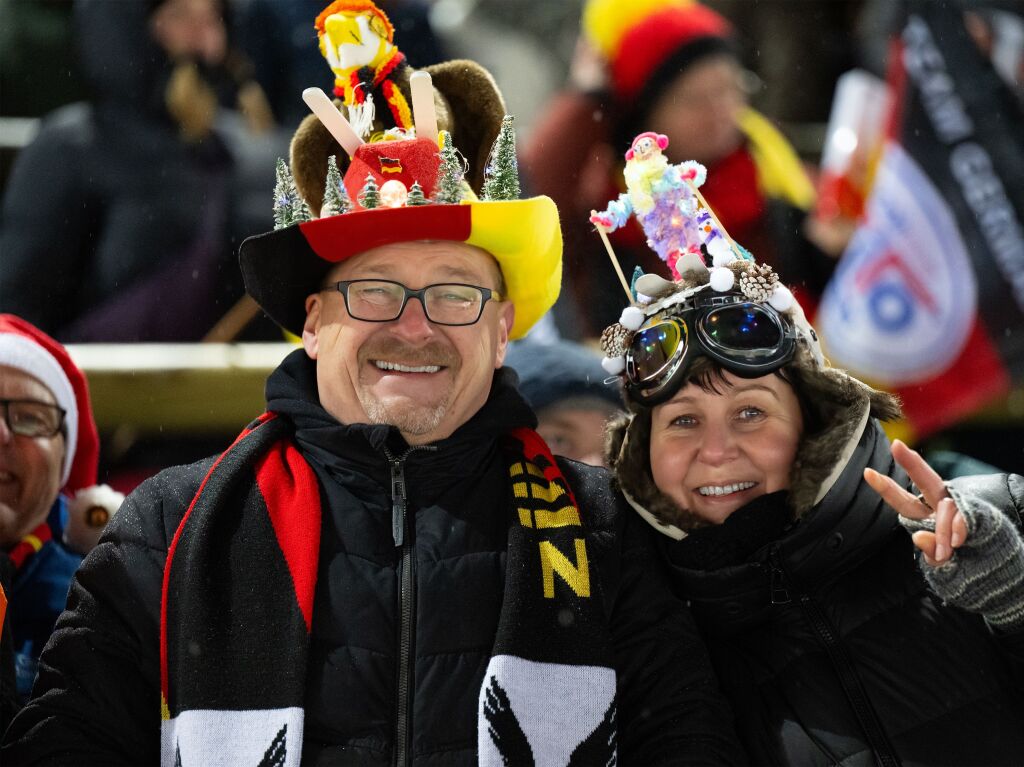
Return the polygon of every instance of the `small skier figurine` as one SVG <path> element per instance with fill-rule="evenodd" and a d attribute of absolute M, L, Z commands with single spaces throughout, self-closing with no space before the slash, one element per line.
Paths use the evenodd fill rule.
<path fill-rule="evenodd" d="M 624 177 L 627 189 L 603 211 L 592 215 L 590 222 L 608 232 L 614 231 L 627 223 L 630 215 L 634 215 L 645 232 L 648 244 L 669 267 L 674 279 L 679 279 L 680 259 L 690 254 L 698 259 L 703 267 L 702 244 L 718 266 L 738 257 L 730 238 L 724 234 L 698 191 L 706 178 L 706 167 L 692 160 L 672 166 L 661 151 L 668 146 L 668 137 L 649 131 L 638 135 L 625 155 Z"/>

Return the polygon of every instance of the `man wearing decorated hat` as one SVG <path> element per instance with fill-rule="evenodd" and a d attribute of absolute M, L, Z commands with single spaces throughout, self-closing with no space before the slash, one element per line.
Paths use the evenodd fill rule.
<path fill-rule="evenodd" d="M 560 283 L 561 239 L 556 208 L 548 198 L 519 199 L 511 123 L 489 76 L 479 100 L 500 109 L 477 117 L 476 134 L 498 137 L 475 193 L 451 135 L 472 135 L 451 118 L 470 94 L 429 91 L 429 80 L 404 70 L 384 15 L 368 3 L 339 0 L 317 18 L 321 47 L 337 76 L 339 103 L 314 90 L 304 94 L 331 141 L 308 140 L 315 130 L 306 124 L 293 142 L 291 168 L 278 164 L 277 230 L 245 241 L 239 257 L 248 292 L 271 318 L 303 340 L 267 381 L 267 410 L 221 456 L 161 473 L 130 496 L 111 531 L 80 571 L 33 703 L 12 724 L 4 756 L 16 761 L 194 764 L 515 764 L 726 763 L 738 756 L 728 717 L 691 621 L 650 564 L 648 533 L 615 505 L 605 472 L 553 457 L 503 361 L 508 340 L 523 336 L 554 302 Z M 359 128 L 372 98 L 378 125 Z M 386 140 L 362 142 L 387 129 Z M 429 108 L 444 99 L 448 112 Z"/>

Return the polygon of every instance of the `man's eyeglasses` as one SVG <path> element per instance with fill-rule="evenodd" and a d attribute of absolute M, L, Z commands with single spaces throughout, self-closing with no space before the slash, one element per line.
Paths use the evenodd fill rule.
<path fill-rule="evenodd" d="M 358 279 L 337 282 L 327 289 L 336 289 L 343 295 L 348 312 L 353 318 L 370 322 L 389 322 L 399 318 L 411 297 L 419 300 L 429 321 L 438 325 L 457 326 L 472 325 L 480 319 L 485 304 L 489 299 L 501 300 L 492 289 L 467 284 L 455 283 L 435 284 L 416 290 L 411 289 L 400 283 L 390 280 Z"/>
<path fill-rule="evenodd" d="M 3 418 L 9 430 L 14 434 L 27 437 L 51 437 L 59 433 L 64 423 L 66 411 L 59 406 L 29 399 L 0 399 L 0 408 L 3 412 Z"/>

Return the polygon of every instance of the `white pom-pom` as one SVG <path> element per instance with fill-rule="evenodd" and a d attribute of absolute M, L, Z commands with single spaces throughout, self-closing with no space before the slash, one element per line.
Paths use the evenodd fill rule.
<path fill-rule="evenodd" d="M 601 364 L 605 371 L 612 375 L 619 375 L 625 370 L 625 358 L 621 356 L 617 357 L 603 357 Z"/>
<path fill-rule="evenodd" d="M 723 267 L 716 267 L 710 271 L 710 284 L 713 290 L 719 292 L 723 292 L 731 290 L 735 283 L 735 276 L 731 269 Z"/>
<path fill-rule="evenodd" d="M 68 523 L 64 533 L 64 542 L 68 547 L 81 554 L 86 554 L 94 547 L 110 518 L 117 511 L 124 499 L 124 495 L 106 485 L 98 485 L 79 490 L 71 501 L 68 507 Z"/>
<path fill-rule="evenodd" d="M 622 312 L 619 319 L 619 324 L 630 330 L 637 330 L 644 322 L 645 316 L 642 310 L 634 306 L 628 306 Z"/>
<path fill-rule="evenodd" d="M 736 256 L 730 251 L 727 253 L 714 255 L 712 261 L 713 267 L 725 267 L 737 260 Z"/>
<path fill-rule="evenodd" d="M 724 237 L 716 237 L 708 241 L 707 245 L 708 251 L 711 255 L 716 266 L 724 266 L 731 261 L 736 261 L 736 254 L 732 252 L 732 247 Z"/>
<path fill-rule="evenodd" d="M 769 300 L 769 304 L 775 309 L 780 312 L 784 312 L 790 309 L 794 302 L 794 297 L 790 290 L 782 284 L 777 284 Z"/>

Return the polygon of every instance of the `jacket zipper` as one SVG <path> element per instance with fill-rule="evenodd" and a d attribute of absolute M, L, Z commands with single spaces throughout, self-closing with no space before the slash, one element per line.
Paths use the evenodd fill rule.
<path fill-rule="evenodd" d="M 396 458 L 385 445 L 383 451 L 389 463 L 391 482 L 392 510 L 392 529 L 395 546 L 401 549 L 399 572 L 398 612 L 399 616 L 399 647 L 397 673 L 397 699 L 394 756 L 394 766 L 403 767 L 410 763 L 410 745 L 412 690 L 411 685 L 415 612 L 415 561 L 412 530 L 406 513 L 408 499 L 404 472 L 406 460 L 411 453 L 417 450 L 437 448 L 425 445 L 411 447 Z"/>
<path fill-rule="evenodd" d="M 824 647 L 839 677 L 844 692 L 865 735 L 877 761 L 883 767 L 897 767 L 901 764 L 869 699 L 851 658 L 819 605 L 807 594 L 800 591 L 796 596 L 805 615 Z M 792 601 L 785 571 L 782 567 L 777 546 L 773 546 L 769 553 L 771 604 L 788 604 Z"/>

